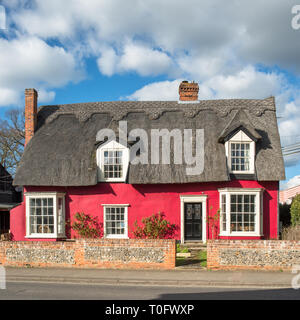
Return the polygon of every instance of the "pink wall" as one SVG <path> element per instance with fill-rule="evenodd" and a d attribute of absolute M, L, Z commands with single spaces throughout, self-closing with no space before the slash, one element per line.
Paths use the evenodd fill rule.
<path fill-rule="evenodd" d="M 263 221 L 264 238 L 277 238 L 277 226 L 278 196 L 279 182 L 238 181 L 210 183 L 183 184 L 165 185 L 167 184 L 151 185 L 133 185 L 121 183 L 100 183 L 96 186 L 86 187 L 27 187 L 25 191 L 58 191 L 66 193 L 66 218 L 68 219 L 73 216 L 76 212 L 84 212 L 91 215 L 99 217 L 99 221 L 103 223 L 103 208 L 100 204 L 129 204 L 128 213 L 129 236 L 133 237 L 130 231 L 136 219 L 140 222 L 141 218 L 152 215 L 154 213 L 163 212 L 169 221 L 176 224 L 180 227 L 180 195 L 199 194 L 204 194 L 208 196 L 207 201 L 207 212 L 209 216 L 214 215 L 219 207 L 219 195 L 218 188 L 231 187 L 258 188 L 260 187 L 265 188 L 264 196 L 263 209 L 264 216 Z M 25 206 L 23 204 L 11 211 L 11 230 L 15 240 L 25 240 Z M 207 229 L 207 238 L 212 239 L 212 230 Z M 180 240 L 180 228 L 176 238 Z M 233 237 L 237 240 L 242 238 Z"/>

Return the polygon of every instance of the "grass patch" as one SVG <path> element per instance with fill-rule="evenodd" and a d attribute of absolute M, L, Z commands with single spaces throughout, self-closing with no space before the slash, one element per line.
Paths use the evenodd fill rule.
<path fill-rule="evenodd" d="M 187 247 L 184 247 L 179 244 L 177 244 L 176 249 L 176 253 L 188 253 L 189 251 Z"/>
<path fill-rule="evenodd" d="M 201 266 L 206 268 L 207 266 L 207 251 L 202 250 L 198 253 L 197 257 L 200 261 L 200 264 Z"/>
<path fill-rule="evenodd" d="M 191 257 L 176 257 L 176 266 L 178 267 L 190 264 L 199 264 L 200 262 L 201 267 L 206 268 L 207 266 L 207 254 L 206 250 L 200 250 L 197 254 L 197 256 Z"/>

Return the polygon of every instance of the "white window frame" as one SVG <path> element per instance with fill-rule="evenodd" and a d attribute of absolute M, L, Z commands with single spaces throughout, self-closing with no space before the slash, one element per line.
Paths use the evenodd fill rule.
<path fill-rule="evenodd" d="M 104 238 L 113 239 L 128 239 L 128 210 L 129 204 L 102 204 L 103 210 L 103 224 Z M 124 212 L 124 234 L 107 235 L 106 232 L 106 208 L 115 208 L 117 207 L 121 207 L 125 209 Z"/>
<path fill-rule="evenodd" d="M 65 193 L 53 192 L 25 192 L 26 212 L 26 234 L 25 238 L 45 238 L 49 239 L 56 238 L 66 238 L 65 231 Z M 30 199 L 34 199 L 41 198 L 53 198 L 53 206 L 54 226 L 54 232 L 45 234 L 37 233 L 30 233 Z M 58 234 L 58 199 L 62 197 L 62 224 L 63 222 L 62 229 L 62 233 Z"/>
<path fill-rule="evenodd" d="M 126 180 L 128 170 L 129 162 L 129 148 L 121 144 L 114 140 L 104 144 L 98 147 L 97 151 L 97 155 L 98 177 L 98 181 L 107 182 L 125 182 Z M 118 178 L 105 178 L 104 175 L 104 152 L 107 151 L 122 151 L 122 177 Z"/>
<path fill-rule="evenodd" d="M 242 236 L 249 237 L 253 236 L 258 237 L 263 236 L 263 193 L 264 189 L 260 188 L 224 188 L 222 189 L 218 189 L 219 193 L 220 209 L 220 218 L 219 225 L 220 231 L 219 236 L 223 236 L 238 237 Z M 230 218 L 231 211 L 230 210 L 230 204 L 231 206 L 230 199 L 232 194 L 243 195 L 256 195 L 255 209 L 256 207 L 255 218 L 255 231 L 253 232 L 240 231 L 236 231 L 230 232 L 230 224 L 231 223 Z M 221 220 L 222 212 L 222 195 L 226 195 L 226 231 L 222 231 L 222 218 Z"/>
<path fill-rule="evenodd" d="M 239 174 L 254 174 L 255 172 L 255 141 L 254 141 L 242 130 L 240 130 L 230 139 L 226 142 L 225 143 L 225 148 L 228 165 L 228 169 L 230 173 Z M 239 170 L 232 170 L 231 147 L 232 143 L 249 143 L 250 145 L 249 160 L 249 170 L 243 170 L 245 171 Z"/>

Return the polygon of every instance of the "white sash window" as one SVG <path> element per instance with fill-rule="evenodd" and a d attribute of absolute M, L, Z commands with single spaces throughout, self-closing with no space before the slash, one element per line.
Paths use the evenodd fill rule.
<path fill-rule="evenodd" d="M 26 238 L 60 238 L 65 237 L 65 194 L 61 193 L 52 192 L 48 193 L 41 193 L 29 192 L 25 193 L 26 201 Z"/>
<path fill-rule="evenodd" d="M 263 218 L 262 215 L 262 206 L 263 202 L 262 197 L 263 189 L 252 189 L 227 188 L 223 189 L 219 189 L 220 195 L 220 236 L 262 236 L 262 231 Z"/>

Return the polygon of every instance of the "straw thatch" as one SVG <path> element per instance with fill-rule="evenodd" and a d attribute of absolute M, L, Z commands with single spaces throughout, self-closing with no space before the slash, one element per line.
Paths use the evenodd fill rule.
<path fill-rule="evenodd" d="M 139 102 L 126 101 L 87 103 L 40 107 L 38 114 L 38 128 L 34 136 L 26 147 L 14 180 L 14 185 L 41 186 L 84 186 L 97 184 L 96 147 L 96 136 L 98 131 L 103 128 L 118 129 L 118 120 L 126 120 L 128 124 L 128 131 L 137 128 L 142 128 L 148 132 L 150 151 L 150 129 L 156 129 L 198 129 L 204 129 L 204 171 L 201 175 L 190 176 L 186 174 L 186 164 L 175 165 L 172 160 L 170 165 L 130 165 L 127 182 L 133 184 L 183 183 L 196 182 L 227 181 L 231 179 L 227 170 L 224 142 L 229 133 L 242 126 L 256 141 L 256 158 L 255 162 L 256 174 L 249 178 L 261 181 L 278 181 L 285 178 L 283 159 L 278 131 L 274 98 L 259 100 L 240 100 L 242 99 L 200 101 L 196 103 L 163 102 L 159 101 Z"/>

